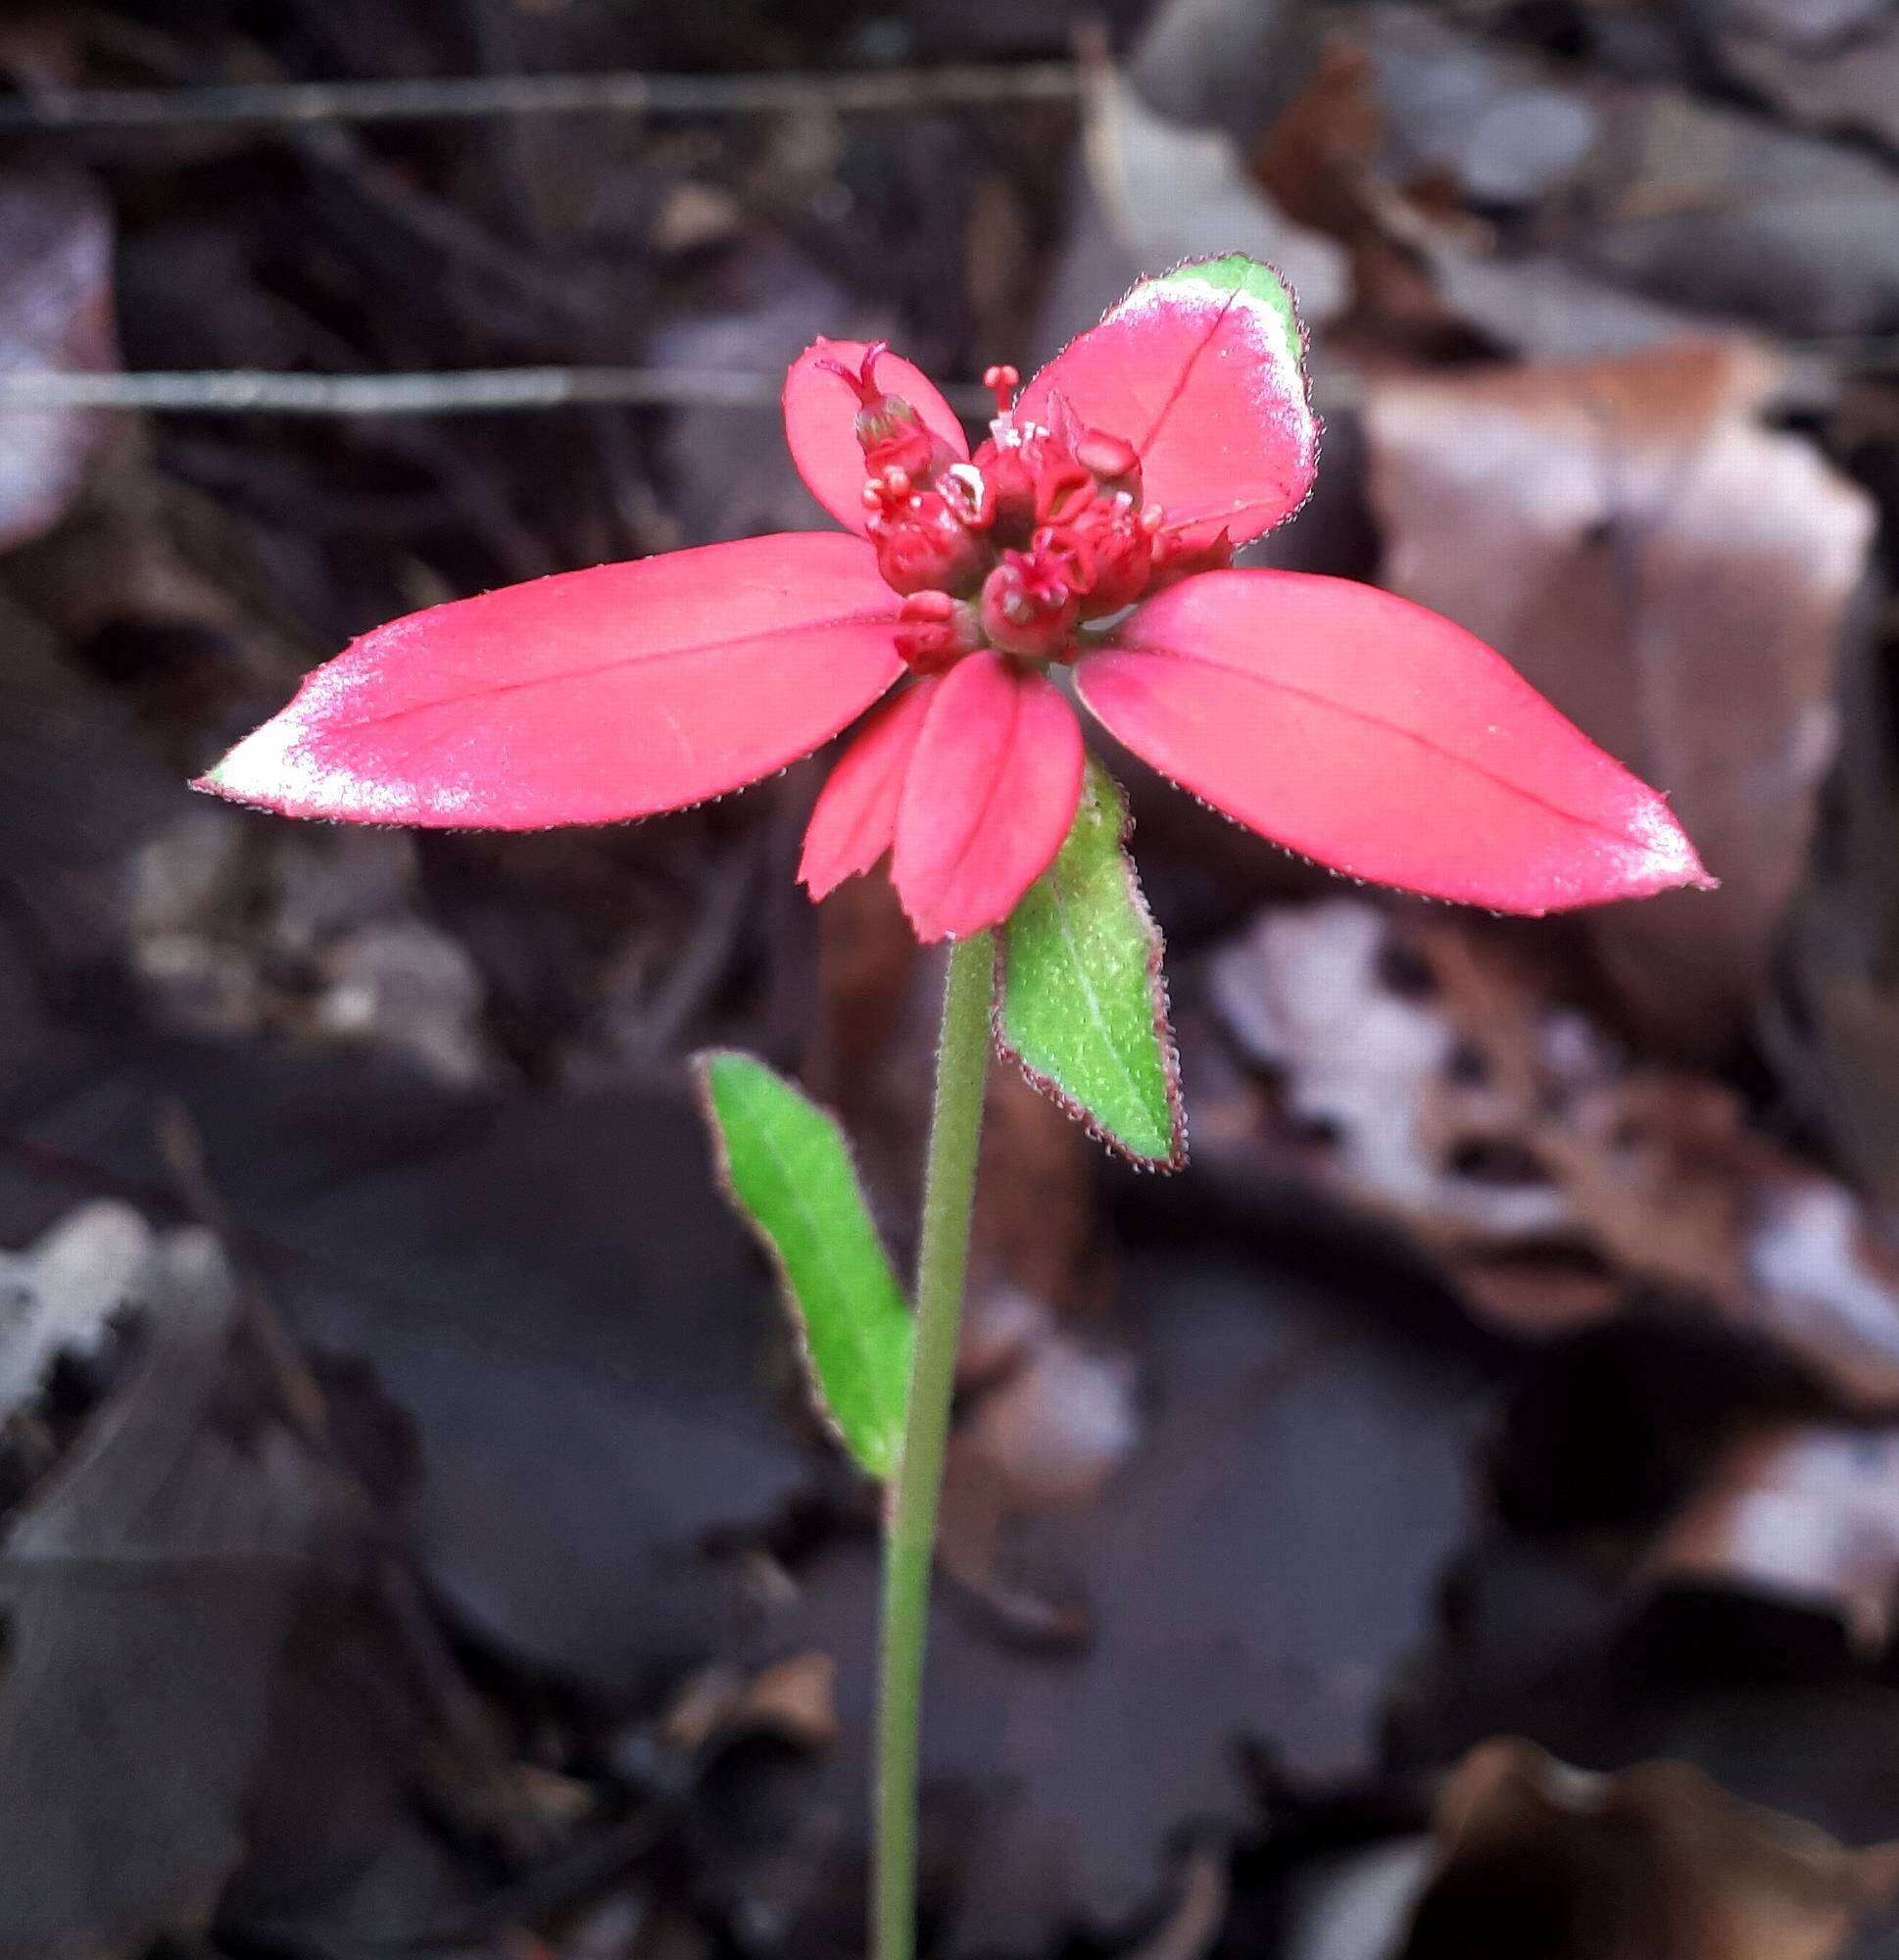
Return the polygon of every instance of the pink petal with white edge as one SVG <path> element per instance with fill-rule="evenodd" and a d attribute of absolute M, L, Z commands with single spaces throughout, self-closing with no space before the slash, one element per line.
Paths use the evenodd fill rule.
<path fill-rule="evenodd" d="M 1023 668 L 1003 655 L 987 652 L 967 657 L 942 678 L 933 696 L 906 769 L 897 821 L 892 876 L 904 909 L 922 941 L 967 936 L 1001 922 L 1058 851 L 1074 819 L 1082 788 L 1085 755 L 1080 728 L 1068 704 L 1043 671 Z"/>
<path fill-rule="evenodd" d="M 818 338 L 789 368 L 782 397 L 787 443 L 803 482 L 826 512 L 852 532 L 864 535 L 867 514 L 862 498 L 866 475 L 864 456 L 854 430 L 859 402 L 851 384 L 826 364 L 856 373 L 870 343 Z M 961 420 L 922 370 L 901 356 L 886 352 L 877 363 L 875 378 L 886 392 L 909 402 L 925 425 L 966 461 L 969 451 Z"/>
<path fill-rule="evenodd" d="M 1028 383 L 1017 406 L 1017 419 L 1046 423 L 1058 395 L 1084 424 L 1122 436 L 1142 457 L 1144 500 L 1164 507 L 1167 531 L 1191 545 L 1210 544 L 1224 528 L 1236 546 L 1264 533 L 1294 514 L 1309 495 L 1317 470 L 1319 425 L 1306 393 L 1303 332 L 1290 289 L 1271 268 L 1236 254 L 1141 281 L 1096 326 L 1074 340 Z"/>
<path fill-rule="evenodd" d="M 870 870 L 892 846 L 905 772 L 938 680 L 932 676 L 917 682 L 878 709 L 839 757 L 818 798 L 806 830 L 798 877 L 818 902 L 847 879 Z"/>
<path fill-rule="evenodd" d="M 625 819 L 682 807 L 740 788 L 808 753 L 857 717 L 903 670 L 893 645 L 898 605 L 863 542 L 834 535 L 783 534 L 547 577 L 414 613 L 372 631 L 310 676 L 285 710 L 239 745 L 196 787 L 291 815 L 386 824 L 516 830 Z"/>
<path fill-rule="evenodd" d="M 1174 781 L 1264 836 L 1355 877 L 1507 911 L 1534 914 L 1711 881 L 1663 799 L 1588 740 L 1487 647 L 1447 619 L 1381 590 L 1339 579 L 1270 570 L 1200 573 L 1138 608 L 1117 634 L 1115 648 L 1088 657 L 1076 669 L 1080 697 L 1115 736 Z"/>

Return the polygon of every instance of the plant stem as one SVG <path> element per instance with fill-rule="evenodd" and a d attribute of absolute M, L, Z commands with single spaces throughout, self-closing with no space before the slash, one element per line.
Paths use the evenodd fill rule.
<path fill-rule="evenodd" d="M 889 1491 L 883 1592 L 870 1936 L 873 1960 L 913 1960 L 915 1928 L 920 1706 L 934 1545 L 960 1326 L 991 1035 L 995 967 L 993 937 L 986 932 L 952 946 L 949 962 L 927 1158 L 915 1296 L 916 1321 L 913 1369 L 901 1457 Z"/>

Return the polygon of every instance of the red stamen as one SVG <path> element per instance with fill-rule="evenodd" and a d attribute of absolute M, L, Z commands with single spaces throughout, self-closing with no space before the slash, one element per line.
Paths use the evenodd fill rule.
<path fill-rule="evenodd" d="M 861 408 L 871 408 L 881 399 L 882 391 L 876 383 L 875 374 L 876 364 L 888 350 L 888 343 L 879 342 L 868 345 L 862 357 L 859 369 L 855 374 L 841 363 L 827 357 L 812 364 L 817 370 L 832 374 L 845 381 L 856 395 Z"/>
<path fill-rule="evenodd" d="M 1096 477 L 1108 482 L 1117 482 L 1127 478 L 1139 479 L 1140 458 L 1133 445 L 1121 437 L 1096 429 L 1089 429 L 1076 446 L 1075 454 L 1079 463 Z"/>
<path fill-rule="evenodd" d="M 1018 368 L 1007 365 L 993 365 L 986 369 L 983 378 L 983 385 L 991 390 L 995 396 L 998 415 L 1010 414 L 1014 392 L 1021 381 Z"/>

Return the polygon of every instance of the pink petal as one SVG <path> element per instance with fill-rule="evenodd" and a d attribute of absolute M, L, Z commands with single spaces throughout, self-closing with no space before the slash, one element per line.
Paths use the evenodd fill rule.
<path fill-rule="evenodd" d="M 1262 834 L 1348 874 L 1442 898 L 1532 914 L 1711 881 L 1662 799 L 1584 737 L 1491 650 L 1445 618 L 1380 590 L 1339 579 L 1262 570 L 1201 573 L 1140 607 L 1116 635 L 1116 648 L 1086 658 L 1076 672 L 1081 697 L 1117 738 L 1184 787 Z"/>
<path fill-rule="evenodd" d="M 858 715 L 901 671 L 892 633 L 900 602 L 878 576 L 872 552 L 857 539 L 790 533 L 548 577 L 418 612 L 376 629 L 309 676 L 290 706 L 236 747 L 198 786 L 230 799 L 299 815 L 376 823 L 514 830 L 630 818 L 688 805 L 740 787 L 809 752 Z"/>
<path fill-rule="evenodd" d="M 819 338 L 790 367 L 782 397 L 788 447 L 804 483 L 825 511 L 848 529 L 862 535 L 867 517 L 861 494 L 866 478 L 864 456 L 853 429 L 859 401 L 849 383 L 824 364 L 833 364 L 856 373 L 869 343 Z M 886 392 L 910 402 L 925 426 L 942 437 L 963 460 L 970 454 L 960 419 L 922 370 L 901 356 L 885 352 L 876 366 L 876 378 Z"/>
<path fill-rule="evenodd" d="M 897 822 L 892 877 L 920 940 L 965 937 L 1002 921 L 1058 851 L 1072 824 L 1080 796 L 1086 759 L 1079 727 L 1068 705 L 1044 671 L 1029 669 L 995 652 L 968 656 L 943 677 L 928 708 L 906 770 Z"/>
<path fill-rule="evenodd" d="M 1142 458 L 1144 498 L 1164 507 L 1167 530 L 1193 545 L 1211 543 L 1224 528 L 1236 545 L 1268 531 L 1299 510 L 1316 475 L 1319 425 L 1309 404 L 1303 367 L 1304 338 L 1290 292 L 1272 269 L 1236 254 L 1140 282 L 1096 327 L 1075 339 L 1029 382 L 1018 405 L 1019 416 L 1047 423 L 1052 397 L 1060 396 L 1083 423 L 1132 441 Z"/>
<path fill-rule="evenodd" d="M 820 901 L 845 880 L 870 870 L 892 846 L 904 774 L 938 680 L 931 676 L 904 690 L 876 710 L 835 763 L 815 805 L 805 835 L 799 876 L 814 901 Z"/>

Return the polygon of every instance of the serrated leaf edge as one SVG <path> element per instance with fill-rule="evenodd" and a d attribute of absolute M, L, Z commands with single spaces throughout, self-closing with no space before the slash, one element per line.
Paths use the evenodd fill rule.
<path fill-rule="evenodd" d="M 902 1418 L 890 1442 L 889 1460 L 880 1466 L 865 1462 L 833 1411 L 821 1376 L 807 1321 L 776 1241 L 737 1191 L 723 1125 L 718 1116 L 710 1080 L 711 1065 L 725 1058 L 745 1060 L 779 1073 L 748 1051 L 725 1046 L 698 1050 L 688 1057 L 706 1129 L 712 1138 L 716 1180 L 728 1205 L 762 1249 L 773 1270 L 779 1301 L 793 1330 L 808 1391 L 808 1400 L 846 1456 L 871 1477 L 884 1482 L 894 1473 L 901 1444 Z M 861 1201 L 865 1195 L 855 1148 L 839 1112 L 792 1083 L 799 1093 L 836 1126 Z M 893 1277 L 898 1271 L 865 1201 L 864 1212 Z M 899 1282 L 899 1296 L 908 1307 L 908 1296 Z"/>
<path fill-rule="evenodd" d="M 1298 375 L 1305 409 L 1313 427 L 1313 479 L 1300 503 L 1258 537 L 1269 536 L 1294 520 L 1310 505 L 1323 458 L 1327 427 L 1315 405 L 1310 356 L 1312 339 L 1295 287 L 1274 261 L 1263 259 L 1251 260 L 1275 276 L 1288 296 L 1296 332 L 1295 369 Z M 1096 324 L 1103 324 L 1144 289 L 1235 256 L 1252 258 L 1249 254 L 1198 254 L 1179 260 L 1158 272 L 1142 274 L 1102 313 Z"/>
<path fill-rule="evenodd" d="M 992 1034 L 997 1053 L 1014 1065 L 1033 1088 L 1049 1099 L 1092 1137 L 1138 1169 L 1172 1174 L 1187 1167 L 1189 1156 L 1187 1114 L 1181 1083 L 1179 1051 L 1172 1027 L 1168 987 L 1164 970 L 1165 939 L 1149 907 L 1128 846 L 1136 826 L 1123 787 L 1114 783 L 1122 810 L 1122 822 L 1116 842 L 1127 895 L 1151 943 L 1146 969 L 1155 1037 L 1160 1050 L 1170 1117 L 1170 1145 L 1165 1157 L 1141 1152 L 1105 1127 L 1088 1106 L 1036 1067 L 1008 1041 L 1005 1026 L 1007 922 L 996 940 L 996 982 L 991 1012 Z"/>

